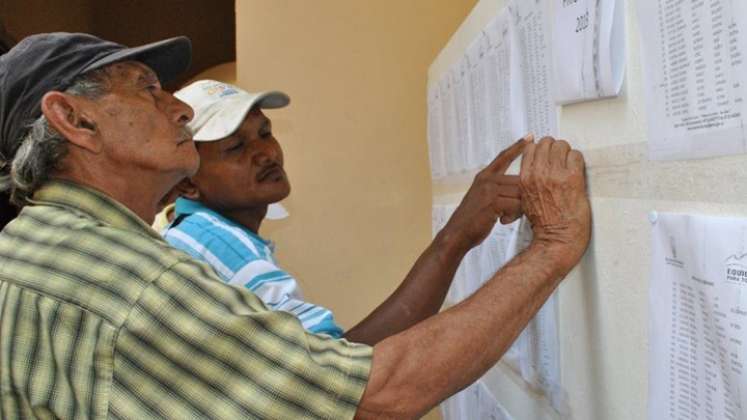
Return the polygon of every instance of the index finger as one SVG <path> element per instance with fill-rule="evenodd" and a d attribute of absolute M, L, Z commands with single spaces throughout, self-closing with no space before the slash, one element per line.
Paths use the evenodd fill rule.
<path fill-rule="evenodd" d="M 583 172 L 585 168 L 585 160 L 581 152 L 577 150 L 571 150 L 568 154 L 566 160 L 566 164 L 569 169 L 574 169 Z"/>
<path fill-rule="evenodd" d="M 531 134 L 521 139 L 506 149 L 499 153 L 499 154 L 487 167 L 488 171 L 495 172 L 504 173 L 515 159 L 522 154 L 523 151 L 526 146 L 531 140 Z"/>

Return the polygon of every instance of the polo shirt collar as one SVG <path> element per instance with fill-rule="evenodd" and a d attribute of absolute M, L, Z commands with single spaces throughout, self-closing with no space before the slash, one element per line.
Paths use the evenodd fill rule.
<path fill-rule="evenodd" d="M 194 214 L 200 212 L 205 212 L 229 225 L 240 229 L 267 246 L 272 250 L 274 250 L 274 243 L 261 237 L 244 226 L 226 217 L 206 206 L 200 202 L 182 197 L 180 197 L 176 200 L 175 207 L 175 220 L 181 216 Z"/>
<path fill-rule="evenodd" d="M 158 240 L 162 240 L 159 234 L 128 208 L 102 192 L 93 189 L 73 182 L 58 180 L 53 180 L 46 183 L 34 193 L 33 199 L 29 200 L 32 205 L 48 205 L 67 208 L 87 215 L 92 218 L 102 221 L 116 228 L 133 231 L 150 236 Z"/>

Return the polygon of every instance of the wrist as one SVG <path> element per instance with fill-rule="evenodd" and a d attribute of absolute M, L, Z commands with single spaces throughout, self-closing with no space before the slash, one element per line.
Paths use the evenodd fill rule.
<path fill-rule="evenodd" d="M 461 231 L 450 229 L 448 225 L 438 233 L 434 239 L 432 245 L 444 258 L 456 258 L 460 261 L 472 247 L 469 242 L 467 237 Z"/>
<path fill-rule="evenodd" d="M 561 279 L 565 277 L 577 264 L 583 254 L 577 250 L 570 244 L 544 240 L 540 238 L 535 238 L 530 246 L 541 258 L 545 262 L 545 266 L 555 278 Z"/>

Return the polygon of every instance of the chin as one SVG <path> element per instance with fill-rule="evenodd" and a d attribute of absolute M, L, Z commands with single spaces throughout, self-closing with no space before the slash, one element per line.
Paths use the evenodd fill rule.
<path fill-rule="evenodd" d="M 192 177 L 198 172 L 200 163 L 200 158 L 199 154 L 195 150 L 195 154 L 185 159 L 183 167 L 185 175 L 184 177 Z"/>
<path fill-rule="evenodd" d="M 290 193 L 290 190 L 286 190 L 281 193 L 275 194 L 272 195 L 268 201 L 269 204 L 273 204 L 281 201 L 288 197 Z"/>
<path fill-rule="evenodd" d="M 268 205 L 276 203 L 281 201 L 288 197 L 291 189 L 283 189 L 281 190 L 279 189 L 275 191 L 268 191 L 264 196 L 262 202 Z"/>

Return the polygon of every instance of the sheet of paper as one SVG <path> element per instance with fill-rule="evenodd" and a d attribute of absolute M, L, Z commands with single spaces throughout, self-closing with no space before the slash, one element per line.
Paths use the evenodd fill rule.
<path fill-rule="evenodd" d="M 652 265 L 650 282 L 649 405 L 649 419 L 663 420 L 674 419 L 714 420 L 718 419 L 739 420 L 747 418 L 747 300 L 747 219 L 722 218 L 662 213 L 652 215 Z"/>
<path fill-rule="evenodd" d="M 509 11 L 505 9 L 487 24 L 484 32 L 488 48 L 485 58 L 481 63 L 485 79 L 485 90 L 488 112 L 485 119 L 487 123 L 488 143 L 482 163 L 486 165 L 502 150 L 527 133 L 526 120 L 524 113 L 524 86 L 521 78 L 518 48 L 511 26 Z"/>
<path fill-rule="evenodd" d="M 561 385 L 560 356 L 560 348 L 558 324 L 558 297 L 556 291 L 548 300 L 520 335 L 504 357 L 503 362 L 516 371 L 533 390 L 546 396 L 551 406 L 562 415 L 569 412 L 567 396 Z M 532 236 L 531 228 L 526 219 L 522 219 L 515 227 L 515 232 L 510 236 L 507 255 L 507 260 L 511 259 L 530 244 Z"/>
<path fill-rule="evenodd" d="M 488 105 L 488 83 L 486 69 L 487 56 L 489 46 L 488 39 L 482 32 L 470 45 L 466 53 L 469 66 L 470 93 L 471 105 L 470 110 L 474 117 L 471 119 L 472 130 L 470 153 L 473 164 L 475 168 L 484 166 L 486 158 L 493 154 L 493 149 L 488 126 L 492 115 Z"/>
<path fill-rule="evenodd" d="M 508 5 L 511 16 L 511 27 L 517 44 L 524 94 L 524 106 L 523 110 L 526 116 L 526 125 L 527 131 L 533 133 L 537 139 L 547 135 L 557 135 L 557 109 L 555 105 L 553 88 L 552 37 L 552 5 L 550 0 L 510 0 Z"/>
<path fill-rule="evenodd" d="M 459 140 L 460 136 L 457 118 L 455 92 L 455 77 L 453 69 L 447 72 L 439 83 L 444 131 L 443 132 L 443 140 L 444 147 L 446 174 L 453 174 L 458 173 L 464 166 L 463 151 L 460 147 Z"/>
<path fill-rule="evenodd" d="M 447 304 L 452 305 L 462 300 L 469 295 L 467 291 L 467 284 L 465 272 L 466 268 L 466 264 L 461 263 L 452 281 L 452 285 L 449 290 L 445 299 Z M 456 204 L 443 205 L 439 204 L 432 207 L 432 232 L 434 237 L 446 224 L 456 208 Z"/>
<path fill-rule="evenodd" d="M 556 100 L 557 104 L 566 104 L 603 98 L 617 96 L 621 90 L 624 78 L 625 58 L 625 37 L 624 0 L 555 0 L 555 16 L 553 41 Z"/>
<path fill-rule="evenodd" d="M 558 317 L 558 300 L 557 293 L 554 293 L 543 306 L 535 317 L 522 333 L 517 343 L 519 356 L 518 367 L 522 377 L 534 390 L 542 393 L 547 397 L 552 407 L 562 414 L 569 413 L 568 398 L 561 385 L 560 369 L 559 336 L 557 321 Z M 512 362 L 506 361 L 510 365 L 516 366 Z"/>
<path fill-rule="evenodd" d="M 747 152 L 747 107 L 745 100 L 747 81 L 747 3 L 743 0 L 723 0 L 693 1 L 647 0 L 638 2 L 638 9 L 644 80 L 649 128 L 649 145 L 650 157 L 655 160 L 688 159 L 743 153 Z"/>
<path fill-rule="evenodd" d="M 477 381 L 459 393 L 453 396 L 442 403 L 441 408 L 442 416 L 444 420 L 513 420 L 513 418 L 509 413 L 497 400 L 485 384 L 481 381 Z"/>
<path fill-rule="evenodd" d="M 462 166 L 456 169 L 458 173 L 467 170 L 477 168 L 477 155 L 474 143 L 473 126 L 473 119 L 479 117 L 474 112 L 472 108 L 470 70 L 469 58 L 465 54 L 456 64 L 453 70 L 453 74 L 455 78 L 455 106 L 457 118 L 457 123 L 458 133 L 455 138 L 459 152 L 462 157 Z"/>
<path fill-rule="evenodd" d="M 428 120 L 427 131 L 429 151 L 429 155 L 431 167 L 431 174 L 433 179 L 438 179 L 446 175 L 446 168 L 444 146 L 444 120 L 441 97 L 441 92 L 439 84 L 435 83 L 429 90 L 428 95 Z"/>
<path fill-rule="evenodd" d="M 517 221 L 509 225 L 497 224 L 482 244 L 470 250 L 460 264 L 457 275 L 452 283 L 452 290 L 448 297 L 448 304 L 455 304 L 467 298 L 492 277 L 494 273 L 520 251 L 525 245 L 520 248 L 519 241 L 520 229 L 522 221 Z M 453 208 L 447 207 L 449 211 L 453 212 Z"/>

